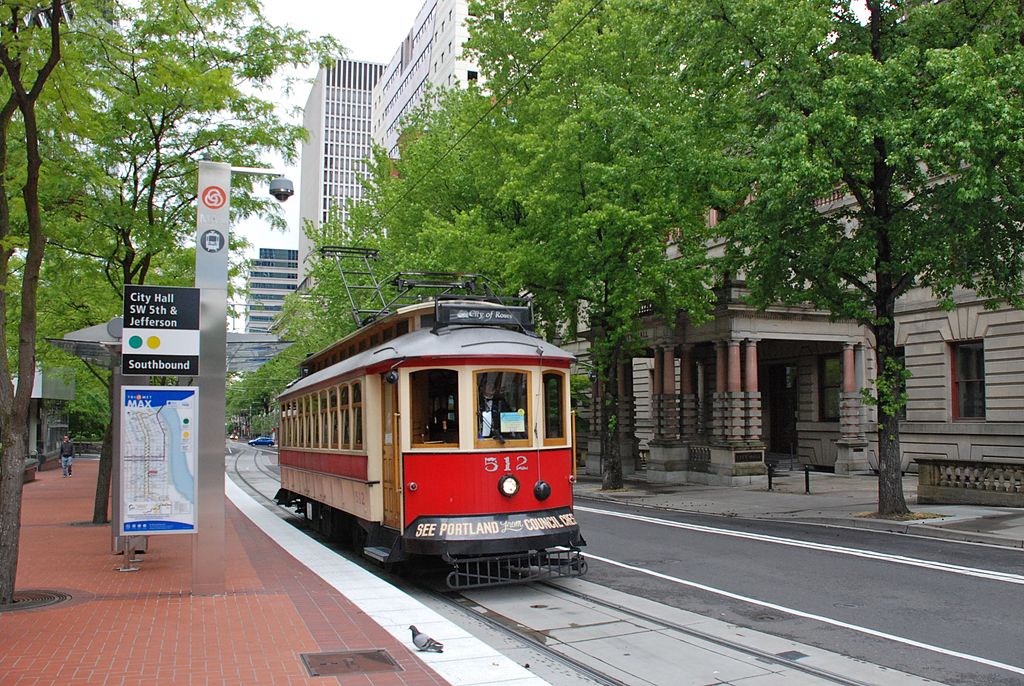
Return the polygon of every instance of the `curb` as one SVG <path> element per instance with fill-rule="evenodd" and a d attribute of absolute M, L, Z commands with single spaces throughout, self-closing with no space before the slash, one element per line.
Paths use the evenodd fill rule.
<path fill-rule="evenodd" d="M 618 498 L 600 495 L 599 492 L 575 493 L 576 498 L 685 513 L 694 515 L 727 517 L 732 519 L 743 518 L 761 521 L 788 522 L 840 528 L 865 529 L 905 535 L 912 535 L 953 541 L 983 544 L 1009 548 L 1024 549 L 1024 540 L 1004 537 L 976 532 L 969 532 L 947 529 L 924 523 L 913 523 L 850 517 L 839 517 L 835 518 L 794 516 L 782 518 L 767 513 L 761 514 L 743 514 L 703 511 L 671 506 L 663 503 L 653 505 L 634 498 Z"/>

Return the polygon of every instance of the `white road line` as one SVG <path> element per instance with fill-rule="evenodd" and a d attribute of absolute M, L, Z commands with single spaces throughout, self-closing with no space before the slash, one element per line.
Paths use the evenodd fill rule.
<path fill-rule="evenodd" d="M 1016 574 L 974 568 L 868 550 L 803 541 L 780 537 L 677 522 L 640 515 L 605 510 L 576 505 L 573 510 L 615 517 L 704 533 L 739 538 L 851 556 L 905 565 L 1001 582 L 1024 585 L 1024 576 Z"/>
<path fill-rule="evenodd" d="M 812 620 L 875 637 L 895 642 L 948 656 L 962 659 L 1018 674 L 1024 675 L 1024 668 L 924 643 L 903 637 L 813 614 L 794 609 L 690 581 L 587 553 L 586 559 L 604 562 L 611 565 L 743 602 L 795 616 Z"/>

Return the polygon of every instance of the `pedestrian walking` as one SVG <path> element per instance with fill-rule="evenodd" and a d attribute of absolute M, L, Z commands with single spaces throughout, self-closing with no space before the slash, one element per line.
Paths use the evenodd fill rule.
<path fill-rule="evenodd" d="M 63 472 L 63 477 L 66 478 L 72 476 L 72 469 L 75 453 L 74 443 L 70 439 L 68 435 L 64 435 L 60 448 L 60 461 Z"/>

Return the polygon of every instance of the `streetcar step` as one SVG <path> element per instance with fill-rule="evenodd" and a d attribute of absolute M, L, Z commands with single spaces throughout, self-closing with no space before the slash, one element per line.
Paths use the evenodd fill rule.
<path fill-rule="evenodd" d="M 390 556 L 390 549 L 382 546 L 363 547 L 363 555 L 382 563 L 387 561 Z"/>

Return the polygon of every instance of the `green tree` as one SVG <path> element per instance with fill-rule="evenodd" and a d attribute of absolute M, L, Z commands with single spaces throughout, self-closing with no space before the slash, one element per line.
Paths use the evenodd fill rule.
<path fill-rule="evenodd" d="M 13 383 L 10 355 L 0 355 L 0 440 L 3 446 L 0 461 L 0 607 L 13 602 L 20 533 L 21 488 L 25 460 L 28 455 L 28 415 L 35 372 L 36 300 L 39 276 L 45 245 L 44 219 L 39 197 L 40 173 L 43 165 L 37 107 L 61 58 L 65 12 L 62 0 L 41 3 L 11 0 L 0 11 L 0 60 L 6 78 L 0 86 L 0 254 L 0 341 L 7 341 L 12 282 L 20 278 L 20 301 L 18 305 L 18 341 L 16 350 L 17 390 Z M 21 205 L 16 209 L 12 207 L 13 194 L 9 186 L 15 178 L 20 182 Z M 10 163 L 19 157 L 24 166 L 23 175 Z"/>
<path fill-rule="evenodd" d="M 291 161 L 303 129 L 283 122 L 266 96 L 271 77 L 281 68 L 317 61 L 322 63 L 339 48 L 330 38 L 311 41 L 305 32 L 269 25 L 251 0 L 209 0 L 187 3 L 176 0 L 149 0 L 141 3 L 114 4 L 108 13 L 109 26 L 82 35 L 76 47 L 93 80 L 85 104 L 89 114 L 78 113 L 77 147 L 85 185 L 70 231 L 51 242 L 62 248 L 71 273 L 93 275 L 92 287 L 107 290 L 101 322 L 120 312 L 124 284 L 190 285 L 194 259 L 196 159 L 204 154 L 242 166 L 264 166 L 261 158 L 271 152 Z M 232 209 L 235 218 L 261 214 L 280 227 L 283 223 L 276 204 L 245 175 L 233 180 Z M 93 521 L 106 521 L 112 456 L 109 426 L 101 457 Z M 80 290 L 57 289 L 55 303 L 69 312 L 81 307 Z"/>
<path fill-rule="evenodd" d="M 1024 285 L 1024 148 L 1020 144 L 1024 113 L 1021 85 L 1024 74 L 1024 6 L 1016 0 L 933 2 L 921 0 L 866 0 L 866 12 L 855 12 L 854 3 L 835 0 L 696 0 L 685 3 L 662 2 L 656 8 L 666 27 L 659 40 L 678 47 L 681 86 L 699 107 L 707 169 L 727 218 L 719 227 L 730 240 L 731 268 L 745 272 L 747 284 L 756 303 L 810 303 L 864 324 L 874 334 L 879 421 L 879 513 L 893 516 L 908 512 L 901 484 L 898 411 L 903 402 L 904 372 L 895 355 L 895 302 L 912 287 L 924 287 L 947 300 L 958 285 L 974 289 L 984 297 L 1019 302 Z M 850 198 L 822 211 L 823 198 Z"/>
<path fill-rule="evenodd" d="M 678 63 L 666 58 L 666 51 L 649 37 L 659 19 L 627 2 L 582 3 L 566 0 L 525 0 L 505 3 L 500 13 L 474 3 L 476 17 L 468 46 L 482 66 L 488 87 L 496 96 L 497 112 L 508 121 L 500 197 L 514 199 L 519 215 L 510 228 L 515 249 L 509 257 L 522 286 L 535 295 L 539 310 L 548 321 L 571 324 L 585 316 L 599 378 L 604 488 L 621 488 L 622 472 L 615 423 L 619 369 L 642 348 L 640 310 L 651 304 L 671 323 L 682 310 L 698 321 L 706 316 L 711 301 L 705 255 L 704 200 L 694 192 L 698 181 L 689 103 L 678 86 Z"/>
<path fill-rule="evenodd" d="M 256 0 L 146 0 L 120 3 L 101 0 L 75 3 L 75 19 L 68 27 L 62 23 L 63 3 L 5 2 L 0 19 L 0 56 L 7 78 L 0 86 L 0 172 L 0 259 L 4 281 L 0 304 L 0 319 L 6 326 L 15 312 L 21 320 L 16 354 L 21 382 L 14 396 L 6 356 L 0 372 L 0 422 L 4 447 L 0 517 L 0 604 L 11 602 L 19 535 L 21 470 L 27 448 L 27 411 L 37 333 L 37 291 L 44 242 L 49 241 L 54 257 L 46 268 L 47 305 L 55 310 L 43 319 L 54 337 L 85 324 L 100 323 L 119 311 L 124 283 L 174 283 L 192 271 L 196 155 L 230 158 L 233 164 L 256 165 L 272 150 L 289 160 L 302 129 L 283 124 L 264 97 L 272 75 L 281 67 L 325 59 L 339 50 L 332 39 L 310 41 L 306 33 L 267 24 Z M 238 182 L 231 207 L 237 217 L 267 210 L 267 205 L 242 179 Z M 23 214 L 11 213 L 7 183 L 18 178 L 8 160 L 24 158 Z M 105 520 L 110 456 L 109 447 L 105 448 L 93 519 Z M 60 202 L 47 203 L 46 233 L 39 201 L 39 168 L 46 163 L 46 191 Z M 46 92 L 53 104 L 46 128 L 39 125 L 35 105 Z M 12 287 L 11 273 L 21 274 L 22 288 Z M 8 302 L 12 291 L 21 293 L 18 304 Z M 58 88 L 42 89 L 51 79 Z"/>
<path fill-rule="evenodd" d="M 534 297 L 545 334 L 576 335 L 576 323 L 585 316 L 600 375 L 605 488 L 619 488 L 623 480 L 611 408 L 617 406 L 617 369 L 641 347 L 639 311 L 652 302 L 671 321 L 681 309 L 700 319 L 711 304 L 705 267 L 703 201 L 690 190 L 697 187 L 686 131 L 688 126 L 687 102 L 678 85 L 678 69 L 645 46 L 653 17 L 641 21 L 628 3 L 587 3 L 553 0 L 523 0 L 503 3 L 500 13 L 474 2 L 469 49 L 484 71 L 486 89 L 444 94 L 405 123 L 400 160 L 386 160 L 379 151 L 365 204 L 355 209 L 356 240 L 386 247 L 383 251 L 402 255 L 396 262 L 417 268 L 480 272 L 502 282 L 511 292 L 526 291 Z"/>

